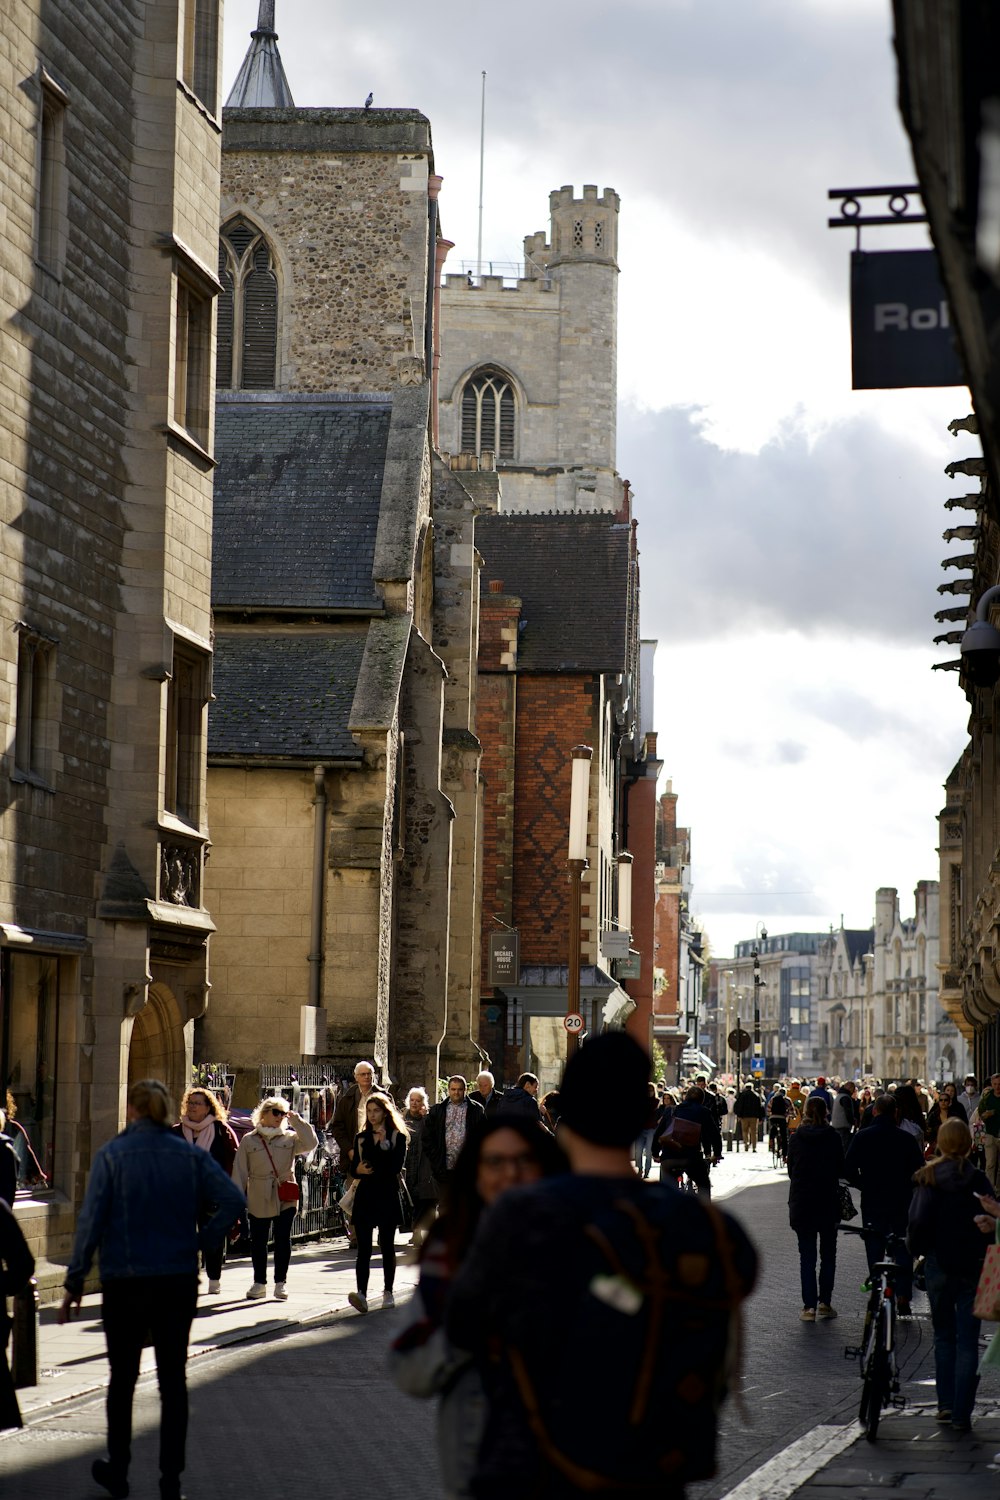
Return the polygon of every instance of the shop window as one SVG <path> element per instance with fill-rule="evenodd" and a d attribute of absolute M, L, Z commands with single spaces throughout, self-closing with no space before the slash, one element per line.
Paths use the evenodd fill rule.
<path fill-rule="evenodd" d="M 184 83 L 212 114 L 216 114 L 218 99 L 219 25 L 219 0 L 184 0 L 182 77 Z"/>
<path fill-rule="evenodd" d="M 194 648 L 175 642 L 172 673 L 167 685 L 167 706 L 164 809 L 195 827 L 200 824 L 202 771 L 204 757 L 204 722 L 207 697 L 208 658 Z"/>
<path fill-rule="evenodd" d="M 219 277 L 223 289 L 218 302 L 216 386 L 221 389 L 271 390 L 276 387 L 278 304 L 278 284 L 272 251 L 266 239 L 241 216 L 224 226 L 220 242 Z"/>
<path fill-rule="evenodd" d="M 5 1089 L 0 1099 L 15 1125 L 8 1131 L 18 1156 L 18 1187 L 37 1182 L 37 1172 L 32 1160 L 33 1155 L 51 1184 L 54 1156 L 59 1019 L 59 961 L 53 957 L 18 954 L 5 949 L 0 957 L 0 1063 Z"/>

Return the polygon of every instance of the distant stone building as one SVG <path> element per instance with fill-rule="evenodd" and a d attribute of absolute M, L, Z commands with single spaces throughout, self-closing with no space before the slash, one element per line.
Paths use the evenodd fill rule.
<path fill-rule="evenodd" d="M 477 1063 L 471 1008 L 478 992 L 479 744 L 475 736 L 478 573 L 474 544 L 476 517 L 497 507 L 496 474 L 453 475 L 432 453 L 435 284 L 443 253 L 429 122 L 415 110 L 295 109 L 278 59 L 272 8 L 265 7 L 224 119 L 221 233 L 218 242 L 220 313 L 213 591 L 217 661 L 209 735 L 209 786 L 214 842 L 207 883 L 217 918 L 211 1005 L 198 1037 L 201 1059 L 229 1063 L 242 1099 L 255 1095 L 262 1066 L 317 1058 L 333 1075 L 349 1074 L 358 1057 L 372 1057 L 384 1078 L 433 1087 L 440 1072 Z"/>
<path fill-rule="evenodd" d="M 550 242 L 541 231 L 524 238 L 524 262 L 515 276 L 448 274 L 441 292 L 440 445 L 450 454 L 492 453 L 501 476 L 504 510 L 617 511 L 622 507 L 622 483 L 616 471 L 618 195 L 588 184 L 579 199 L 568 185 L 550 193 Z"/>
<path fill-rule="evenodd" d="M 816 1070 L 829 1078 L 859 1079 L 873 1075 L 876 1050 L 874 1039 L 878 1021 L 874 995 L 875 929 L 846 929 L 842 926 L 820 940 L 816 964 L 818 1053 Z"/>
<path fill-rule="evenodd" d="M 0 551 L 4 801 L 0 824 L 0 1104 L 12 1103 L 50 1180 L 19 1191 L 15 1210 L 40 1262 L 66 1256 L 94 1150 L 123 1126 L 128 1080 L 156 1073 L 177 1091 L 189 1078 L 194 1023 L 206 1004 L 209 919 L 202 883 L 206 845 L 205 726 L 211 676 L 209 578 L 213 420 L 211 394 L 219 171 L 218 6 L 187 8 L 137 0 L 83 0 L 72 6 L 19 0 L 4 7 L 0 173 L 5 218 L 0 245 L 4 310 L 0 441 L 6 509 Z"/>
<path fill-rule="evenodd" d="M 663 1050 L 668 1066 L 668 1076 L 674 1080 L 686 1047 L 702 1051 L 702 1039 L 707 1023 L 703 1010 L 707 994 L 702 982 L 704 966 L 703 934 L 691 917 L 691 829 L 677 826 L 677 795 L 670 780 L 657 802 L 656 817 L 653 1037 Z M 717 1055 L 711 1060 L 721 1067 Z"/>

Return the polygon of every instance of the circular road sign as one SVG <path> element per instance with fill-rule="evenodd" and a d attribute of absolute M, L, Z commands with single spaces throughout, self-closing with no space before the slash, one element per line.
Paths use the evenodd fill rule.
<path fill-rule="evenodd" d="M 744 1030 L 733 1029 L 728 1036 L 728 1044 L 731 1050 L 743 1053 L 751 1048 L 752 1042 L 750 1034 Z"/>
<path fill-rule="evenodd" d="M 567 1032 L 574 1035 L 579 1033 L 583 1030 L 584 1024 L 583 1017 L 578 1013 L 569 1013 L 564 1017 L 563 1024 Z"/>

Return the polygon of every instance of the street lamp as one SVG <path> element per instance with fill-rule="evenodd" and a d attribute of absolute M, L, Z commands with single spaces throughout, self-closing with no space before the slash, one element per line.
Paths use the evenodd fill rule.
<path fill-rule="evenodd" d="M 580 1014 L 580 945 L 582 876 L 588 866 L 587 847 L 590 774 L 593 751 L 590 746 L 578 745 L 572 750 L 572 771 L 569 825 L 568 862 L 570 889 L 569 916 L 569 947 L 567 977 L 567 1061 L 579 1047 L 579 1032 L 572 1028 L 571 1021 L 577 1025 Z"/>

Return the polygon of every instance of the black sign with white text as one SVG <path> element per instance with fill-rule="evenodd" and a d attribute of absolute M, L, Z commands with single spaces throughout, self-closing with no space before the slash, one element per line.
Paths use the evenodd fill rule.
<path fill-rule="evenodd" d="M 877 389 L 963 385 L 967 383 L 954 340 L 947 297 L 939 275 L 936 257 L 932 250 L 913 251 L 853 252 L 851 262 L 852 382 L 853 389 Z"/>
<path fill-rule="evenodd" d="M 508 929 L 500 933 L 492 932 L 489 936 L 489 986 L 498 987 L 519 983 L 519 935 L 517 931 Z"/>

